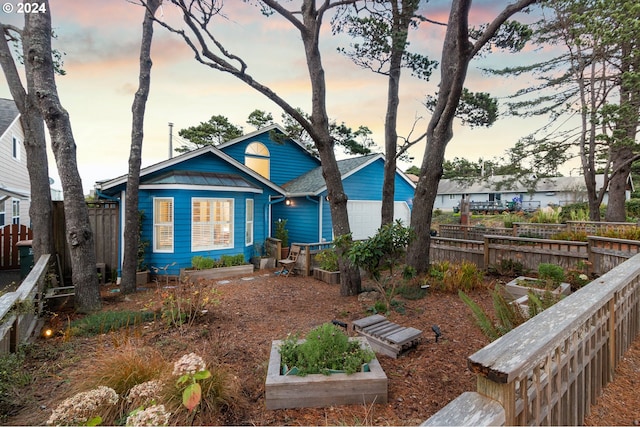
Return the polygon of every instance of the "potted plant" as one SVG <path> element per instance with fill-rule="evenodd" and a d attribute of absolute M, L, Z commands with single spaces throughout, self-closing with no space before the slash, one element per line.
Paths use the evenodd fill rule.
<path fill-rule="evenodd" d="M 286 227 L 288 220 L 286 219 L 279 219 L 276 223 L 275 238 L 281 241 L 281 253 L 280 258 L 283 259 L 288 257 L 289 251 L 289 239 L 288 230 Z"/>
<path fill-rule="evenodd" d="M 341 329 L 327 322 L 308 333 L 306 340 L 300 340 L 297 335 L 291 335 L 285 340 L 273 341 L 265 387 L 267 409 L 332 406 L 345 404 L 386 403 L 388 397 L 387 386 L 388 380 L 366 339 L 362 337 L 349 338 Z"/>
<path fill-rule="evenodd" d="M 314 268 L 314 278 L 330 284 L 336 284 L 340 283 L 340 276 L 337 252 L 333 249 L 325 249 L 316 254 L 314 258 L 318 265 L 318 267 Z"/>

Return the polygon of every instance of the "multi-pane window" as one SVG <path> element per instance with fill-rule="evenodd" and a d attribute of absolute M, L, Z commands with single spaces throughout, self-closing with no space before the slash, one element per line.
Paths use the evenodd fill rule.
<path fill-rule="evenodd" d="M 193 198 L 192 203 L 192 251 L 196 251 L 227 248 L 233 247 L 233 199 Z"/>
<path fill-rule="evenodd" d="M 19 225 L 20 223 L 20 201 L 18 200 L 13 200 L 12 203 L 12 224 L 16 224 Z"/>
<path fill-rule="evenodd" d="M 154 201 L 153 226 L 154 227 L 153 244 L 154 252 L 173 252 L 174 242 L 174 207 L 173 198 L 155 198 Z"/>
<path fill-rule="evenodd" d="M 0 227 L 4 226 L 5 224 L 5 203 L 4 201 L 0 201 Z"/>
<path fill-rule="evenodd" d="M 246 214 L 245 237 L 245 244 L 248 246 L 253 244 L 254 240 L 254 199 L 247 199 L 245 204 L 246 206 Z"/>
<path fill-rule="evenodd" d="M 264 144 L 258 142 L 250 143 L 245 150 L 245 165 L 265 178 L 270 179 L 270 152 Z"/>

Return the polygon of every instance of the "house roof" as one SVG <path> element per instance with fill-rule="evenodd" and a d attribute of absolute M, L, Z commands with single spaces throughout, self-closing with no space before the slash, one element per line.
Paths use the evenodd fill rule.
<path fill-rule="evenodd" d="M 528 192 L 531 188 L 531 184 L 515 181 L 506 184 L 506 182 L 511 181 L 512 177 L 501 175 L 497 175 L 481 180 L 477 179 L 465 181 L 464 179 L 442 179 L 438 186 L 438 194 L 477 194 L 498 192 L 511 193 L 521 193 Z M 534 191 L 539 192 L 568 191 L 585 188 L 584 176 L 570 176 L 568 177 L 551 177 L 541 178 L 536 181 Z M 598 189 L 602 188 L 605 176 L 599 173 L 596 177 L 596 186 Z"/>
<path fill-rule="evenodd" d="M 317 195 L 326 190 L 326 183 L 322 174 L 322 167 L 320 166 L 312 170 L 295 179 L 290 181 L 282 186 L 291 197 L 303 195 Z M 337 161 L 339 171 L 343 180 L 379 159 L 385 160 L 382 154 L 377 153 Z M 415 184 L 405 175 L 397 169 L 401 176 L 415 188 Z"/>
<path fill-rule="evenodd" d="M 218 157 L 231 164 L 240 170 L 278 192 L 284 195 L 285 193 L 283 189 L 254 171 L 229 156 L 216 147 L 209 145 L 180 155 L 141 169 L 140 174 L 141 179 L 145 176 L 155 172 L 159 172 L 168 167 L 180 164 L 180 163 L 205 154 L 210 153 Z M 106 191 L 112 188 L 126 183 L 128 174 L 125 174 L 113 179 L 100 181 L 96 182 L 95 186 L 98 191 Z"/>
<path fill-rule="evenodd" d="M 186 171 L 174 170 L 159 175 L 143 182 L 145 186 L 154 185 L 170 185 L 193 186 L 224 187 L 228 187 L 249 189 L 260 190 L 260 188 L 254 185 L 239 175 L 210 172 Z"/>
<path fill-rule="evenodd" d="M 16 119 L 19 117 L 19 112 L 16 105 L 14 101 L 10 99 L 0 98 L 0 136 L 2 136 Z"/>
<path fill-rule="evenodd" d="M 0 181 L 0 202 L 5 200 L 10 197 L 20 199 L 28 199 L 31 195 L 28 193 L 26 193 L 22 190 L 7 187 Z"/>
<path fill-rule="evenodd" d="M 217 145 L 218 149 L 223 149 L 227 147 L 247 140 L 253 138 L 258 135 L 262 134 L 266 132 L 269 133 L 272 131 L 278 131 L 285 136 L 287 135 L 284 128 L 277 124 L 273 124 L 268 126 L 261 128 L 255 131 Z M 301 149 L 310 155 L 310 156 L 315 157 L 307 148 L 304 144 L 297 140 L 289 137 L 286 138 L 291 141 Z"/>

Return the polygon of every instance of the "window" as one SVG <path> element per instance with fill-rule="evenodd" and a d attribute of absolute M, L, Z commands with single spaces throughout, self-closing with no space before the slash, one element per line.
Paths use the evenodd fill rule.
<path fill-rule="evenodd" d="M 245 237 L 245 244 L 248 246 L 253 245 L 254 239 L 254 199 L 247 199 L 245 204 L 246 206 L 246 214 Z"/>
<path fill-rule="evenodd" d="M 12 141 L 12 157 L 17 160 L 21 160 L 21 144 L 19 139 L 15 136 L 13 136 Z"/>
<path fill-rule="evenodd" d="M 4 226 L 5 224 L 5 203 L 4 201 L 0 201 L 0 227 Z"/>
<path fill-rule="evenodd" d="M 264 144 L 257 142 L 253 142 L 246 147 L 245 154 L 245 165 L 265 178 L 270 179 L 270 152 Z"/>
<path fill-rule="evenodd" d="M 16 224 L 19 225 L 20 223 L 20 201 L 18 200 L 13 200 L 12 203 L 12 224 Z"/>
<path fill-rule="evenodd" d="M 153 248 L 154 252 L 173 252 L 174 238 L 174 225 L 173 198 L 155 198 L 154 200 L 153 229 Z"/>
<path fill-rule="evenodd" d="M 212 199 L 194 198 L 192 201 L 192 251 L 196 251 L 227 248 L 233 248 L 233 199 Z"/>

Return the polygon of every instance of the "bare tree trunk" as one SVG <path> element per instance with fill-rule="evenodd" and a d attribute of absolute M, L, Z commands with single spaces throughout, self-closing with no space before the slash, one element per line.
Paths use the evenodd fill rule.
<path fill-rule="evenodd" d="M 43 0 L 47 12 L 25 15 L 25 28 L 24 33 L 26 74 L 33 78 L 34 93 L 38 100 L 38 105 L 49 130 L 53 150 L 64 193 L 64 208 L 66 223 L 66 237 L 69 248 L 72 268 L 72 279 L 75 289 L 75 309 L 80 312 L 91 312 L 101 308 L 101 302 L 96 267 L 96 261 L 93 234 L 89 221 L 88 211 L 84 198 L 81 179 L 78 172 L 76 158 L 76 148 L 68 113 L 62 106 L 59 99 L 55 82 L 51 45 L 51 24 L 50 7 L 47 0 Z"/>
<path fill-rule="evenodd" d="M 138 210 L 141 157 L 143 138 L 145 109 L 150 86 L 150 78 L 152 63 L 150 55 L 153 32 L 153 17 L 160 4 L 161 0 L 149 0 L 145 9 L 140 55 L 139 87 L 136 93 L 132 107 L 132 129 L 129 168 L 126 191 L 125 204 L 124 251 L 123 257 L 121 291 L 126 294 L 136 292 L 136 276 L 140 227 Z"/>
<path fill-rule="evenodd" d="M 29 212 L 33 234 L 32 245 L 36 261 L 43 254 L 54 254 L 55 250 L 53 242 L 52 223 L 52 208 L 45 135 L 43 118 L 37 106 L 33 94 L 32 82 L 28 79 L 26 92 L 20 79 L 19 74 L 8 45 L 7 38 L 13 38 L 19 35 L 17 29 L 4 28 L 0 23 L 3 28 L 2 37 L 0 41 L 0 62 L 12 96 L 21 115 L 21 122 L 24 132 L 24 143 L 27 156 L 27 168 L 29 175 L 31 194 L 31 202 Z M 10 30 L 16 34 L 10 35 Z"/>
<path fill-rule="evenodd" d="M 442 167 L 446 146 L 453 136 L 453 122 L 460 99 L 470 60 L 495 34 L 498 29 L 511 15 L 536 2 L 536 0 L 521 0 L 505 8 L 486 28 L 474 44 L 470 43 L 468 31 L 468 17 L 472 0 L 453 0 L 443 46 L 441 69 L 441 81 L 436 105 L 427 129 L 427 142 L 419 179 L 416 189 L 411 219 L 411 227 L 416 231 L 416 239 L 408 246 L 407 263 L 416 269 L 418 273 L 426 272 L 429 268 L 430 232 L 433 206 L 435 201 L 438 185 L 443 172 Z"/>

